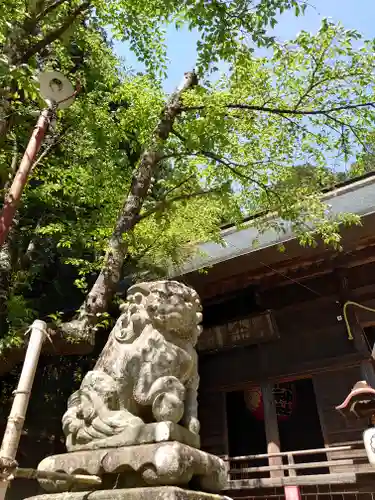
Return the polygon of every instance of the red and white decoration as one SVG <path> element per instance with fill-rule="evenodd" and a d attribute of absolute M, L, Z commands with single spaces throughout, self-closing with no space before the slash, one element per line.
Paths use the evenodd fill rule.
<path fill-rule="evenodd" d="M 291 383 L 284 383 L 282 384 L 276 384 L 273 389 L 273 393 L 275 401 L 277 416 L 279 420 L 286 420 L 290 418 L 296 406 L 296 397 L 294 385 Z M 264 410 L 261 391 L 260 387 L 256 387 L 244 392 L 246 405 L 250 412 L 259 420 L 264 420 Z"/>

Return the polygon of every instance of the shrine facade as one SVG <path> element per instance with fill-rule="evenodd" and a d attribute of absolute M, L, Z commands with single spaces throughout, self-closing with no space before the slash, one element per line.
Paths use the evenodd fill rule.
<path fill-rule="evenodd" d="M 204 329 L 198 344 L 200 383 L 199 409 L 200 413 L 202 449 L 225 458 L 228 468 L 228 495 L 232 498 L 314 498 L 328 495 L 334 500 L 352 499 L 366 500 L 375 492 L 375 470 L 368 462 L 362 440 L 362 433 L 368 425 L 367 419 L 346 419 L 336 410 L 358 380 L 366 380 L 375 387 L 375 371 L 371 353 L 375 338 L 375 312 L 364 308 L 375 308 L 375 176 L 368 175 L 354 182 L 344 184 L 324 196 L 334 212 L 346 211 L 362 215 L 362 225 L 343 230 L 343 251 L 335 251 L 319 244 L 316 248 L 302 248 L 287 227 L 282 237 L 270 231 L 260 237 L 256 248 L 250 244 L 257 234 L 250 221 L 240 230 L 230 227 L 222 229 L 226 246 L 208 243 L 200 249 L 206 253 L 188 265 L 178 278 L 191 285 L 198 291 L 203 302 Z M 286 251 L 280 252 L 277 247 L 282 242 Z M 198 272 L 203 268 L 208 268 L 207 273 Z M 346 305 L 350 300 L 358 305 Z"/>

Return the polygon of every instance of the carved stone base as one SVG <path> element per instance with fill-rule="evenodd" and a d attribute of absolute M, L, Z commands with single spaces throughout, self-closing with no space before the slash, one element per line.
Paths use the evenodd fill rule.
<path fill-rule="evenodd" d="M 126 489 L 103 490 L 91 492 L 68 492 L 56 494 L 48 494 L 31 497 L 24 500 L 87 500 L 88 497 L 91 500 L 232 500 L 227 497 L 215 494 L 189 490 L 171 486 L 164 486 L 160 487 L 153 487 Z"/>
<path fill-rule="evenodd" d="M 39 465 L 38 470 L 83 474 L 101 475 L 103 482 L 102 488 L 130 488 L 148 486 L 163 486 L 167 485 L 186 486 L 190 484 L 201 491 L 218 492 L 224 489 L 227 481 L 226 467 L 224 461 L 215 456 L 181 443 L 175 441 L 169 442 L 85 451 L 80 451 L 47 457 Z M 70 486 L 64 481 L 39 480 L 42 486 L 46 491 L 55 492 L 66 491 Z M 76 486 L 75 490 L 86 488 L 88 486 Z"/>
<path fill-rule="evenodd" d="M 156 422 L 158 423 L 143 424 L 137 427 L 129 427 L 120 433 L 106 438 L 95 440 L 85 444 L 80 444 L 70 445 L 69 450 L 71 452 L 81 450 L 88 450 L 127 446 L 150 443 L 155 443 L 169 441 L 177 441 L 191 446 L 196 448 L 200 448 L 200 439 L 198 435 L 194 434 L 187 429 L 179 425 L 172 422 Z"/>

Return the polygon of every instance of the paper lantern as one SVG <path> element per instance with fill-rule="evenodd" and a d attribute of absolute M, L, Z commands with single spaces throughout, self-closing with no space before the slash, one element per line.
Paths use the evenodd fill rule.
<path fill-rule="evenodd" d="M 292 414 L 295 409 L 296 403 L 296 398 L 294 385 L 290 383 L 286 384 L 276 384 L 273 389 L 273 392 L 278 420 L 287 420 Z M 244 392 L 244 394 L 246 405 L 253 416 L 259 420 L 264 420 L 264 410 L 261 389 L 256 387 Z"/>

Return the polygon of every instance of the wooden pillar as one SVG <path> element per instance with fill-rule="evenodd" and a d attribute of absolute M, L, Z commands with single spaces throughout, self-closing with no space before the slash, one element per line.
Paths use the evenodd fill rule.
<path fill-rule="evenodd" d="M 264 415 L 265 429 L 267 444 L 267 453 L 280 453 L 280 442 L 276 408 L 273 393 L 273 386 L 269 383 L 261 384 L 261 388 L 264 410 Z M 269 457 L 269 466 L 278 466 L 282 465 L 282 457 Z M 270 477 L 279 477 L 284 475 L 283 470 L 278 471 L 270 471 Z"/>
<path fill-rule="evenodd" d="M 223 423 L 223 444 L 225 453 L 223 454 L 227 457 L 229 457 L 229 448 L 228 429 L 227 408 L 227 396 L 225 392 L 221 392 L 222 403 Z"/>
<path fill-rule="evenodd" d="M 261 385 L 264 413 L 265 428 L 267 443 L 267 453 L 271 454 L 280 452 L 280 441 L 277 417 L 275 402 L 272 389 L 274 387 L 269 383 Z M 297 486 L 290 485 L 284 487 L 284 492 L 285 500 L 301 500 L 300 488 Z M 269 466 L 283 466 L 282 457 L 269 457 Z M 270 477 L 284 477 L 284 470 L 279 471 L 270 471 Z M 288 463 L 293 464 L 293 456 L 288 457 Z M 290 475 L 297 475 L 293 469 Z"/>
<path fill-rule="evenodd" d="M 366 381 L 372 388 L 375 388 L 375 372 L 373 364 L 374 363 L 370 360 L 363 360 L 360 367 L 362 379 Z"/>

